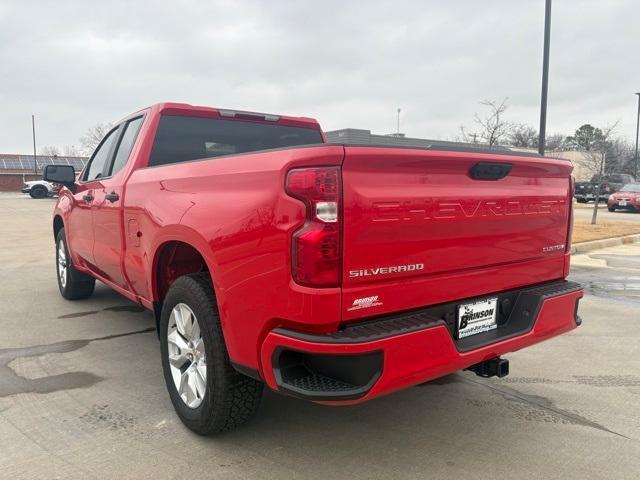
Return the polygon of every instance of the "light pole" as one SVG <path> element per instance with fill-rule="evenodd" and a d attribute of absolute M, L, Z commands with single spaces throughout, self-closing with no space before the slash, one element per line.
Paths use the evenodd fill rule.
<path fill-rule="evenodd" d="M 400 118 L 401 108 L 397 108 L 397 133 L 399 137 L 400 131 Z"/>
<path fill-rule="evenodd" d="M 550 37 L 551 7 L 551 0 L 546 0 L 545 9 L 544 49 L 543 50 L 543 67 L 542 82 L 541 99 L 540 122 L 538 148 L 540 155 L 544 155 L 545 151 L 546 120 L 547 106 L 548 83 L 549 63 Z"/>
<path fill-rule="evenodd" d="M 32 127 L 33 143 L 34 163 L 34 173 L 37 174 L 37 164 L 36 147 L 35 126 L 35 117 L 32 113 Z"/>
<path fill-rule="evenodd" d="M 640 92 L 635 93 L 638 97 L 638 111 L 637 116 L 636 139 L 635 148 L 634 165 L 634 178 L 638 181 L 638 141 L 640 126 Z"/>

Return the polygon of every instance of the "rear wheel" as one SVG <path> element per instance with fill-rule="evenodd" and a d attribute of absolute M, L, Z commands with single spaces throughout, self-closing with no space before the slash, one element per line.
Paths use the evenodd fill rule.
<path fill-rule="evenodd" d="M 41 186 L 34 186 L 29 192 L 31 197 L 35 199 L 39 199 L 44 198 L 48 195 L 48 191 L 45 187 Z"/>
<path fill-rule="evenodd" d="M 179 277 L 171 286 L 164 301 L 160 321 L 161 357 L 166 384 L 173 405 L 182 422 L 191 430 L 203 436 L 234 429 L 247 421 L 255 412 L 259 405 L 263 389 L 262 383 L 239 373 L 231 366 L 222 332 L 210 277 L 205 272 Z"/>
<path fill-rule="evenodd" d="M 587 203 L 587 200 L 583 198 L 578 198 L 576 199 L 577 203 Z"/>
<path fill-rule="evenodd" d="M 68 250 L 65 237 L 64 228 L 60 228 L 56 238 L 56 262 L 57 278 L 60 292 L 63 297 L 67 299 L 72 300 L 88 298 L 93 293 L 95 286 L 95 279 L 75 269 L 73 265 L 71 257 Z"/>

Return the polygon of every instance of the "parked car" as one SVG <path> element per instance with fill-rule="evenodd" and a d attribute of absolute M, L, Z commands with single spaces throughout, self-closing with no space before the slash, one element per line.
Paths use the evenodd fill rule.
<path fill-rule="evenodd" d="M 572 330 L 580 324 L 577 309 L 583 288 L 568 280 L 572 207 L 571 162 L 531 154 L 433 144 L 425 149 L 328 144 L 316 120 L 167 103 L 140 110 L 121 121 L 103 139 L 76 183 L 72 166 L 47 166 L 45 179 L 63 184 L 53 217 L 58 286 L 62 297 L 72 300 L 90 297 L 97 279 L 155 313 L 164 377 L 173 406 L 184 424 L 201 435 L 233 429 L 255 413 L 265 384 L 279 393 L 329 405 L 355 404 L 464 369 L 485 377 L 508 375 L 508 360 L 500 356 Z"/>
<path fill-rule="evenodd" d="M 610 195 L 614 192 L 618 191 L 624 185 L 630 183 L 634 183 L 635 179 L 632 175 L 624 174 L 610 174 L 602 177 L 602 180 L 600 196 L 600 201 L 607 201 Z M 574 197 L 578 203 L 586 203 L 595 200 L 597 185 L 600 179 L 600 175 L 594 175 L 589 182 L 577 182 L 575 185 L 575 190 Z"/>
<path fill-rule="evenodd" d="M 609 211 L 613 212 L 617 209 L 622 209 L 634 211 L 640 211 L 640 184 L 636 183 L 630 183 L 625 185 L 618 191 L 614 193 L 609 197 L 607 206 Z"/>
<path fill-rule="evenodd" d="M 37 180 L 33 181 L 25 181 L 21 190 L 22 193 L 27 193 L 33 198 L 39 199 L 43 198 L 57 194 L 61 186 L 61 185 L 48 182 L 44 180 Z"/>

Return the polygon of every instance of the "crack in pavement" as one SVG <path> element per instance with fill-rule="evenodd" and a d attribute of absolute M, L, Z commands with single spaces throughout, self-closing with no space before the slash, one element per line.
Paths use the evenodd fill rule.
<path fill-rule="evenodd" d="M 8 365 L 17 358 L 36 357 L 52 353 L 66 353 L 80 349 L 92 342 L 110 340 L 116 338 L 155 331 L 154 327 L 131 332 L 88 339 L 63 341 L 50 344 L 19 348 L 0 349 L 0 398 L 22 393 L 46 393 L 90 386 L 103 380 L 103 378 L 88 372 L 79 371 L 31 379 L 19 375 Z"/>
<path fill-rule="evenodd" d="M 102 311 L 113 312 L 126 312 L 139 313 L 147 311 L 145 308 L 139 305 L 125 305 L 123 306 L 115 306 L 103 308 Z M 56 318 L 61 319 L 66 319 L 77 318 L 90 315 L 96 314 L 101 311 L 95 310 L 90 311 L 75 312 L 68 314 L 61 315 Z"/>
<path fill-rule="evenodd" d="M 553 413 L 567 420 L 571 423 L 595 429 L 609 433 L 629 440 L 634 440 L 622 434 L 611 430 L 604 426 L 579 415 L 555 406 L 550 400 L 544 397 L 526 394 L 512 388 L 504 386 L 500 387 L 461 376 L 458 377 L 461 381 L 481 386 L 501 395 L 507 400 L 522 402 Z"/>

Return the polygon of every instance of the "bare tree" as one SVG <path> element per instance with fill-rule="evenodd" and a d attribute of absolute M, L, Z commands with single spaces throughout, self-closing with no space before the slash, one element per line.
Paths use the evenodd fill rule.
<path fill-rule="evenodd" d="M 512 124 L 504 120 L 503 115 L 508 107 L 508 98 L 506 97 L 499 103 L 493 100 L 485 100 L 479 103 L 488 108 L 488 113 L 482 117 L 476 113 L 474 116 L 474 120 L 479 129 L 479 134 L 482 141 L 490 146 L 495 146 L 504 142 L 512 128 Z"/>
<path fill-rule="evenodd" d="M 536 129 L 526 124 L 513 124 L 508 136 L 509 145 L 513 147 L 537 149 L 538 145 L 539 137 Z M 565 148 L 565 140 L 566 136 L 562 134 L 553 134 L 545 137 L 545 149 L 548 151 L 557 151 Z"/>
<path fill-rule="evenodd" d="M 471 130 L 462 124 L 459 128 L 460 134 L 456 140 L 468 143 L 484 143 L 490 146 L 505 145 L 521 148 L 538 148 L 538 134 L 536 129 L 529 125 L 516 123 L 505 120 L 504 115 L 508 107 L 508 96 L 500 102 L 493 100 L 485 100 L 479 103 L 488 109 L 484 117 L 477 113 L 474 114 L 474 126 Z M 545 144 L 547 151 L 556 151 L 566 148 L 568 143 L 570 148 L 576 148 L 568 140 L 573 138 L 558 134 L 546 136 Z"/>
<path fill-rule="evenodd" d="M 621 138 L 614 138 L 607 144 L 607 161 L 605 167 L 605 171 L 608 173 L 624 173 L 633 174 L 634 147 L 628 140 Z"/>
<path fill-rule="evenodd" d="M 103 138 L 108 133 L 112 126 L 110 123 L 98 123 L 89 128 L 84 136 L 80 140 L 81 150 L 84 155 L 90 156 Z"/>
<path fill-rule="evenodd" d="M 536 129 L 526 124 L 514 124 L 509 132 L 508 139 L 509 145 L 521 148 L 537 148 L 538 142 L 538 133 Z"/>
<path fill-rule="evenodd" d="M 561 150 L 565 148 L 565 135 L 561 134 L 553 134 L 546 137 L 545 142 L 545 149 L 548 151 L 556 151 Z M 536 140 L 536 147 L 537 145 L 537 138 Z"/>
<path fill-rule="evenodd" d="M 455 139 L 459 141 L 467 143 L 471 143 L 478 144 L 481 136 L 476 132 L 468 132 L 465 126 L 461 125 L 459 128 L 460 132 L 460 136 Z"/>
<path fill-rule="evenodd" d="M 477 113 L 474 114 L 474 118 L 475 130 L 469 130 L 464 126 L 460 126 L 460 137 L 464 142 L 471 143 L 482 143 L 491 146 L 495 146 L 507 143 L 509 135 L 514 125 L 509 122 L 504 120 L 504 113 L 508 107 L 508 98 L 505 97 L 501 102 L 490 100 L 481 101 L 480 104 L 488 109 L 485 115 L 481 116 Z"/>
<path fill-rule="evenodd" d="M 58 147 L 54 146 L 45 146 L 40 148 L 40 155 L 49 156 L 53 157 L 54 156 L 58 156 L 60 155 L 60 151 Z"/>

